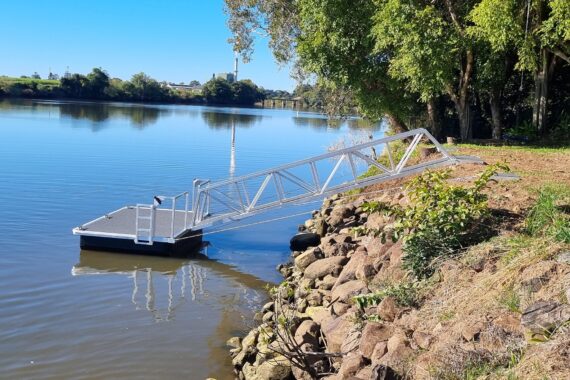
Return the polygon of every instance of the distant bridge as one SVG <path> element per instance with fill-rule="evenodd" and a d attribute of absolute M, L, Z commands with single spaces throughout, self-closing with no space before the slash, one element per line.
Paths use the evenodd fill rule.
<path fill-rule="evenodd" d="M 301 97 L 291 98 L 284 98 L 276 98 L 264 99 L 262 102 L 262 106 L 267 108 L 271 107 L 272 108 L 280 107 L 281 108 L 296 108 L 301 107 L 303 102 Z"/>

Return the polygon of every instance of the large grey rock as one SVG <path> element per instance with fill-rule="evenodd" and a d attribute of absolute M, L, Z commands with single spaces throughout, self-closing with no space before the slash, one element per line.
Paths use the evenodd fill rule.
<path fill-rule="evenodd" d="M 390 238 L 384 243 L 382 243 L 381 238 L 373 238 L 371 239 L 366 239 L 365 246 L 368 252 L 368 255 L 375 258 L 381 257 L 386 254 L 386 253 L 391 247 L 394 244 Z"/>
<path fill-rule="evenodd" d="M 341 346 L 341 352 L 344 354 L 350 353 L 357 352 L 360 343 L 361 335 L 362 335 L 359 326 L 356 324 L 351 327 Z"/>
<path fill-rule="evenodd" d="M 523 313 L 521 318 L 521 322 L 529 338 L 539 340 L 547 339 L 552 331 L 559 327 L 563 324 L 570 320 L 570 305 L 549 301 L 543 301 L 541 300 L 528 307 Z"/>
<path fill-rule="evenodd" d="M 322 293 L 317 290 L 313 290 L 307 295 L 306 300 L 309 306 L 320 306 L 322 305 L 323 297 Z"/>
<path fill-rule="evenodd" d="M 344 357 L 340 368 L 339 373 L 342 379 L 347 379 L 353 376 L 364 367 L 365 367 L 367 363 L 364 357 L 357 353 L 352 353 Z"/>
<path fill-rule="evenodd" d="M 246 380 L 285 380 L 290 378 L 292 370 L 290 362 L 283 356 L 280 356 L 273 359 L 264 362 L 256 369 L 255 373 L 252 377 L 248 378 L 246 376 Z"/>
<path fill-rule="evenodd" d="M 306 269 L 308 266 L 322 257 L 322 252 L 318 247 L 310 248 L 295 258 L 294 262 L 297 269 L 302 270 Z"/>
<path fill-rule="evenodd" d="M 353 246 L 351 243 L 340 243 L 334 242 L 336 243 L 325 245 L 323 246 L 322 250 L 325 257 L 340 256 L 346 256 L 351 250 Z"/>
<path fill-rule="evenodd" d="M 246 351 L 250 351 L 256 346 L 259 333 L 257 329 L 253 329 L 243 338 L 242 343 L 242 350 Z"/>
<path fill-rule="evenodd" d="M 430 346 L 432 343 L 434 339 L 430 334 L 422 332 L 418 330 L 417 330 L 413 333 L 412 337 L 417 346 L 422 349 L 427 350 Z"/>
<path fill-rule="evenodd" d="M 353 324 L 351 318 L 354 317 L 350 312 L 342 316 L 332 319 L 327 320 L 323 322 L 322 329 L 325 336 L 327 342 L 328 352 L 334 353 L 338 353 L 341 351 L 341 347 Z"/>
<path fill-rule="evenodd" d="M 332 300 L 336 300 L 339 302 L 343 302 L 348 303 L 354 296 L 368 292 L 367 285 L 363 281 L 357 280 L 353 280 L 340 285 L 335 287 L 331 294 Z"/>
<path fill-rule="evenodd" d="M 233 337 L 229 339 L 228 339 L 226 343 L 227 346 L 234 348 L 241 348 L 242 346 L 240 337 Z"/>
<path fill-rule="evenodd" d="M 403 378 L 397 374 L 391 367 L 380 364 L 376 364 L 378 365 L 373 366 L 372 373 L 372 377 L 371 375 L 370 380 L 399 380 Z"/>
<path fill-rule="evenodd" d="M 294 338 L 297 344 L 301 345 L 307 343 L 315 347 L 315 350 L 319 345 L 319 340 L 320 326 L 312 320 L 304 320 L 299 326 L 295 332 Z"/>
<path fill-rule="evenodd" d="M 358 268 L 361 264 L 365 262 L 367 256 L 365 252 L 361 251 L 356 251 L 352 256 L 347 264 L 343 268 L 341 272 L 338 277 L 337 281 L 334 286 L 333 290 L 337 287 L 349 281 L 356 279 L 356 272 Z"/>
<path fill-rule="evenodd" d="M 317 288 L 325 290 L 331 290 L 335 283 L 336 283 L 337 279 L 331 275 L 326 275 L 321 281 L 317 281 L 315 285 Z"/>
<path fill-rule="evenodd" d="M 343 223 L 344 219 L 350 217 L 354 215 L 355 207 L 352 205 L 340 205 L 335 207 L 334 207 L 329 218 L 328 218 L 327 222 L 330 226 L 335 227 Z"/>
<path fill-rule="evenodd" d="M 380 303 L 377 307 L 377 314 L 385 321 L 391 322 L 399 316 L 401 310 L 398 306 L 396 300 L 392 297 L 385 297 Z"/>
<path fill-rule="evenodd" d="M 318 260 L 309 265 L 305 270 L 304 274 L 306 278 L 311 279 L 323 278 L 327 275 L 339 276 L 338 275 L 342 269 L 342 266 L 349 260 L 345 257 L 341 256 L 337 256 Z"/>
<path fill-rule="evenodd" d="M 387 342 L 392 335 L 394 331 L 393 327 L 387 324 L 372 322 L 368 322 L 364 328 L 362 332 L 361 342 L 360 346 L 360 350 L 364 357 L 370 358 L 372 354 L 377 343 L 382 342 Z"/>
<path fill-rule="evenodd" d="M 324 237 L 326 234 L 328 230 L 329 225 L 327 223 L 324 218 L 319 218 L 315 220 L 314 224 L 315 234 L 316 232 L 319 236 Z"/>

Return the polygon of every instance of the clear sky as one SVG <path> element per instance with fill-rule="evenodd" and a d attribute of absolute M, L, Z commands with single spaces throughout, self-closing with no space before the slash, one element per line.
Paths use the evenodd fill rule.
<path fill-rule="evenodd" d="M 102 67 L 113 77 L 128 79 L 134 74 L 142 71 L 161 81 L 178 82 L 188 82 L 195 79 L 204 82 L 211 78 L 212 73 L 233 71 L 233 54 L 231 45 L 226 40 L 231 36 L 226 23 L 227 17 L 223 10 L 223 0 L 19 0 L 15 1 L 2 1 L 2 21 L 0 25 L 3 52 L 0 61 L 0 75 L 18 76 L 31 74 L 37 71 L 42 77 L 46 77 L 51 67 L 53 73 L 63 74 L 68 66 L 71 72 L 87 73 L 94 67 Z M 245 64 L 240 61 L 239 79 L 249 79 L 266 88 L 292 90 L 296 84 L 290 77 L 288 68 L 279 68 L 267 46 L 267 42 L 262 40 L 257 43 L 252 62 Z"/>

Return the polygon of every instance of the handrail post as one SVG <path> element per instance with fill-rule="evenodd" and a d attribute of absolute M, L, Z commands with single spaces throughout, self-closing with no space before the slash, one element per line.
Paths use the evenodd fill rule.
<path fill-rule="evenodd" d="M 171 229 L 171 238 L 174 238 L 174 228 L 175 224 L 176 206 L 176 202 L 177 198 L 176 197 L 172 197 L 172 207 L 171 214 L 172 212 Z"/>
<path fill-rule="evenodd" d="M 185 197 L 185 210 L 184 225 L 184 229 L 187 229 L 188 227 L 188 222 L 187 224 L 188 218 L 189 199 L 189 192 L 186 192 L 184 193 Z"/>

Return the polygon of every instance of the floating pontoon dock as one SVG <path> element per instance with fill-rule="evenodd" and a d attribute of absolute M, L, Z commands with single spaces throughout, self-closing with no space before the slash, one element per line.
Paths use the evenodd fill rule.
<path fill-rule="evenodd" d="M 179 254 L 190 251 L 200 245 L 202 229 L 216 224 L 229 223 L 283 206 L 309 202 L 337 193 L 416 174 L 428 169 L 464 163 L 484 163 L 477 157 L 451 155 L 425 128 L 411 131 L 371 141 L 271 169 L 239 177 L 232 177 L 224 181 L 195 180 L 190 204 L 190 191 L 171 197 L 154 195 L 152 204 L 137 204 L 119 209 L 73 229 L 73 234 L 81 236 L 81 247 L 85 249 L 144 252 L 162 254 Z M 437 153 L 420 160 L 419 145 L 423 141 L 436 147 Z M 404 143 L 407 147 L 403 154 L 397 154 L 394 145 Z M 361 176 L 368 169 L 368 176 Z M 381 154 L 384 160 L 378 160 Z"/>

